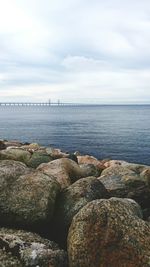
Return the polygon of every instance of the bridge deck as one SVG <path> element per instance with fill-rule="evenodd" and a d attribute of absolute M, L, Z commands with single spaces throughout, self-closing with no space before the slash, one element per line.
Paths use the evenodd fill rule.
<path fill-rule="evenodd" d="M 71 103 L 55 102 L 50 102 L 52 103 L 44 102 L 0 102 L 0 106 L 73 106 L 82 105 L 82 104 L 75 103 Z"/>

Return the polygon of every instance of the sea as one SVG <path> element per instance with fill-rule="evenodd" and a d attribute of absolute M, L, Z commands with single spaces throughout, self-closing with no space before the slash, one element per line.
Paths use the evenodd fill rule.
<path fill-rule="evenodd" d="M 99 159 L 118 159 L 138 163 L 150 165 L 150 105 L 100 105 L 62 106 L 57 106 L 0 106 L 0 139 L 15 140 L 19 140 L 23 142 L 36 142 L 45 146 L 49 146 L 62 149 L 64 151 L 71 153 L 78 151 L 82 154 L 87 154 L 92 155 Z"/>

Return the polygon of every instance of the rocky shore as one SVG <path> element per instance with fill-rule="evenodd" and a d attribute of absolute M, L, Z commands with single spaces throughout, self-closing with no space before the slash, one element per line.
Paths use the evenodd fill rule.
<path fill-rule="evenodd" d="M 16 141 L 12 141 L 0 140 L 0 267 L 109 267 L 150 267 L 150 166 L 131 163 L 120 160 L 99 160 L 89 155 L 80 155 L 79 151 L 72 154 L 50 147 L 43 147 L 36 143 L 23 143 Z"/>

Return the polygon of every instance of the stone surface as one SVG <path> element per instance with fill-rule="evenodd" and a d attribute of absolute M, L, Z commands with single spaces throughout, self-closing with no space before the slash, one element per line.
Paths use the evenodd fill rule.
<path fill-rule="evenodd" d="M 19 177 L 20 176 L 24 174 L 27 174 L 32 171 L 24 164 L 21 162 L 16 161 L 12 160 L 1 160 L 0 163 L 0 193 L 1 191 L 3 192 L 9 186 L 15 182 Z"/>
<path fill-rule="evenodd" d="M 30 159 L 27 164 L 29 166 L 33 168 L 37 168 L 41 163 L 46 163 L 52 161 L 52 159 L 46 152 L 42 151 L 41 151 L 37 150 L 39 151 L 34 151 Z"/>
<path fill-rule="evenodd" d="M 84 206 L 89 202 L 95 199 L 106 198 L 108 197 L 108 193 L 104 186 L 103 185 L 97 178 L 93 177 L 85 177 L 87 178 L 82 178 L 77 181 L 67 188 L 62 191 L 58 196 L 56 203 L 56 205 L 54 217 L 54 224 L 56 228 L 57 226 L 57 231 L 58 241 L 59 241 L 61 237 L 61 241 L 64 245 L 66 242 L 67 234 L 71 223 L 73 218 L 83 206 Z"/>
<path fill-rule="evenodd" d="M 69 267 L 141 267 L 150 267 L 150 224 L 142 220 L 140 208 L 137 203 L 129 199 L 122 199 L 112 198 L 108 200 L 95 200 L 89 203 L 81 209 L 73 219 L 69 232 L 68 241 Z"/>
<path fill-rule="evenodd" d="M 62 158 L 60 159 L 54 160 L 48 163 L 44 163 L 39 166 L 38 169 L 47 175 L 54 175 L 57 181 L 61 186 L 62 189 L 67 187 L 72 183 L 79 179 L 79 178 L 87 176 L 86 175 L 86 173 L 81 169 L 77 163 L 70 159 L 66 158 Z"/>
<path fill-rule="evenodd" d="M 109 167 L 103 171 L 100 177 L 98 178 L 104 185 L 109 192 L 111 196 L 132 198 L 138 202 L 141 205 L 142 209 L 146 209 L 148 213 L 149 213 L 147 209 L 149 209 L 150 197 L 150 188 L 148 185 L 149 177 L 149 173 L 150 167 L 146 166 L 142 166 L 137 164 L 129 164 L 125 166 L 116 165 L 112 167 Z"/>
<path fill-rule="evenodd" d="M 81 169 L 85 172 L 87 177 L 90 176 L 99 177 L 101 173 L 101 171 L 98 167 L 93 164 L 81 164 L 79 165 Z"/>
<path fill-rule="evenodd" d="M 23 231 L 6 229 L 7 228 L 1 228 L 0 231 L 0 267 L 38 267 L 68 267 L 67 260 L 67 253 L 59 248 L 57 244 L 46 239 L 44 239 L 37 235 L 32 233 Z"/>
<path fill-rule="evenodd" d="M 70 154 L 62 152 L 60 149 L 53 148 L 51 147 L 47 147 L 46 150 L 47 154 L 51 156 L 53 159 L 57 159 L 69 157 L 67 156 Z"/>
<path fill-rule="evenodd" d="M 18 179 L 12 181 L 12 179 L 6 179 L 5 184 L 1 187 L 0 194 L 0 224 L 4 226 L 8 225 L 11 227 L 22 227 L 28 229 L 40 231 L 44 230 L 45 225 L 49 224 L 53 215 L 55 202 L 56 197 L 60 190 L 60 186 L 53 177 L 48 176 L 39 171 L 35 171 L 25 175 L 20 176 Z"/>
<path fill-rule="evenodd" d="M 105 162 L 104 165 L 106 168 L 111 167 L 118 166 L 116 165 L 125 166 L 129 163 L 128 162 L 121 160 L 109 160 Z"/>
<path fill-rule="evenodd" d="M 8 147 L 7 149 L 3 150 L 0 151 L 0 160 L 4 160 L 7 159 L 19 161 L 24 163 L 27 164 L 31 157 L 31 154 L 27 151 L 24 150 L 20 148 L 16 148 Z"/>
<path fill-rule="evenodd" d="M 82 156 L 77 156 L 78 162 L 78 164 L 92 164 L 98 168 L 100 172 L 105 168 L 103 162 L 104 161 L 101 161 L 96 158 L 92 156 L 86 155 Z"/>

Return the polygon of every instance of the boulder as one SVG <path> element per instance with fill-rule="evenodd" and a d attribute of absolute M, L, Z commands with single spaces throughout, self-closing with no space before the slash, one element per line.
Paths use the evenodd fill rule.
<path fill-rule="evenodd" d="M 91 164 L 98 165 L 99 164 L 99 160 L 96 158 L 92 156 L 88 155 L 83 155 L 81 156 L 80 154 L 78 157 L 77 155 L 78 161 L 78 163 L 81 164 Z"/>
<path fill-rule="evenodd" d="M 87 178 L 89 176 L 99 177 L 101 173 L 100 169 L 96 166 L 93 164 L 81 164 L 79 165 L 82 171 L 83 170 L 86 174 Z"/>
<path fill-rule="evenodd" d="M 149 174 L 150 167 L 147 166 L 147 167 L 136 164 L 129 164 L 131 165 L 123 166 L 118 165 L 111 167 L 109 167 L 103 171 L 100 177 L 98 178 L 104 185 L 109 192 L 111 196 L 120 197 L 124 197 L 131 198 L 138 202 L 144 210 L 148 211 L 149 207 L 150 197 L 150 187 L 148 186 Z"/>
<path fill-rule="evenodd" d="M 31 157 L 31 154 L 27 151 L 24 150 L 20 148 L 16 148 L 8 147 L 7 149 L 3 150 L 0 151 L 0 160 L 4 160 L 7 159 L 19 161 L 24 163 L 27 164 Z"/>
<path fill-rule="evenodd" d="M 12 160 L 1 160 L 0 163 L 0 192 L 5 190 L 5 187 L 7 190 L 7 187 L 14 183 L 19 177 L 20 176 L 24 174 L 27 174 L 32 171 L 24 164 L 21 162 L 16 161 Z"/>
<path fill-rule="evenodd" d="M 50 147 L 47 147 L 46 149 L 46 153 L 52 157 L 53 159 L 57 159 L 64 158 L 68 157 L 69 154 L 61 151 L 62 150 Z"/>
<path fill-rule="evenodd" d="M 76 162 L 70 159 L 66 158 L 62 158 L 60 159 L 54 160 L 48 163 L 44 163 L 40 165 L 37 169 L 43 172 L 44 174 L 48 175 L 52 176 L 51 175 L 55 176 L 55 177 L 57 181 L 61 186 L 62 189 L 67 187 L 72 183 L 79 179 L 79 178 L 87 176 L 86 175 L 86 174 L 79 166 Z"/>
<path fill-rule="evenodd" d="M 102 171 L 105 167 L 104 166 L 103 161 L 101 161 L 96 158 L 92 156 L 86 155 L 82 156 L 77 156 L 78 162 L 78 164 L 92 164 L 98 168 L 101 173 Z"/>
<path fill-rule="evenodd" d="M 37 150 L 39 151 L 34 151 L 30 159 L 27 164 L 29 166 L 33 168 L 37 168 L 41 163 L 46 163 L 52 161 L 52 159 L 48 154 L 43 151 Z"/>
<path fill-rule="evenodd" d="M 107 200 L 95 200 L 89 203 L 80 210 L 74 217 L 70 229 L 69 228 L 68 243 L 69 267 L 121 267 L 150 267 L 150 224 L 142 220 L 140 207 L 134 200 L 128 199 L 111 198 Z"/>
<path fill-rule="evenodd" d="M 41 147 L 39 144 L 35 143 L 31 143 L 31 144 L 22 145 L 21 148 L 24 150 L 26 150 L 30 152 L 33 152 L 38 150 L 42 148 Z"/>
<path fill-rule="evenodd" d="M 105 162 L 104 163 L 104 167 L 109 168 L 107 167 L 112 167 L 120 165 L 121 166 L 125 166 L 129 163 L 128 162 L 121 160 L 109 160 Z"/>
<path fill-rule="evenodd" d="M 82 178 L 77 181 L 64 190 L 59 194 L 57 199 L 56 204 L 54 219 L 54 226 L 59 230 L 55 231 L 57 232 L 58 240 L 57 240 L 59 243 L 61 238 L 61 243 L 65 245 L 68 231 L 73 218 L 83 206 L 84 206 L 89 202 L 95 199 L 106 198 L 108 198 L 108 193 L 104 186 L 97 178 L 93 177 L 85 177 L 87 178 Z"/>
<path fill-rule="evenodd" d="M 68 267 L 67 260 L 67 254 L 64 250 L 60 249 L 56 243 L 40 237 L 39 235 L 28 232 L 3 228 L 1 228 L 0 231 L 0 267 L 22 267 L 26 266 L 31 267 Z"/>
<path fill-rule="evenodd" d="M 50 224 L 52 216 L 53 216 L 54 208 L 56 197 L 60 190 L 60 186 L 53 177 L 48 176 L 39 171 L 35 171 L 28 174 L 20 176 L 17 180 L 10 180 L 5 181 L 5 185 L 1 187 L 0 194 L 0 224 L 4 226 L 7 225 L 11 227 L 19 227 L 40 232 L 44 232 L 46 229 L 45 227 Z"/>

